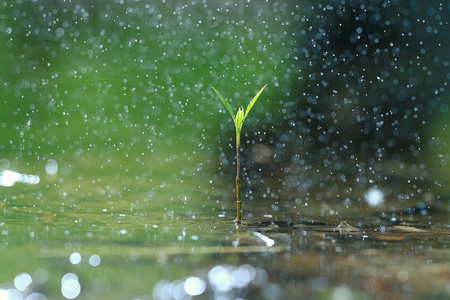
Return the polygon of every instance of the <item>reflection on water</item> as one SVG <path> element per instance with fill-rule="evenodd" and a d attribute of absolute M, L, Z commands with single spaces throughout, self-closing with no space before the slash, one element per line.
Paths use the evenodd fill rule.
<path fill-rule="evenodd" d="M 402 173 L 391 173 L 385 186 L 355 186 L 350 190 L 347 184 L 324 185 L 317 189 L 315 170 L 304 170 L 304 176 L 312 179 L 312 186 L 299 192 L 296 186 L 286 186 L 285 181 L 289 176 L 266 176 L 263 182 L 243 187 L 249 192 L 244 201 L 245 223 L 237 233 L 233 224 L 235 209 L 232 189 L 224 182 L 208 178 L 181 176 L 172 177 L 165 171 L 177 165 L 163 159 L 157 160 L 151 173 L 137 163 L 122 173 L 126 160 L 86 156 L 76 164 L 58 163 L 57 173 L 48 172 L 50 166 L 55 170 L 56 163 L 43 164 L 36 172 L 40 179 L 38 184 L 19 182 L 2 188 L 0 231 L 0 264 L 5 267 L 0 276 L 0 292 L 4 299 L 170 299 L 295 299 L 300 293 L 306 298 L 330 299 L 334 297 L 373 298 L 399 297 L 404 298 L 444 298 L 450 294 L 448 283 L 449 269 L 449 215 L 448 192 L 443 188 L 438 191 L 433 183 L 417 180 Z M 27 170 L 25 165 L 8 166 L 20 170 Z M 103 164 L 103 168 L 88 168 L 95 163 Z M 191 166 L 197 166 L 197 161 L 191 161 Z M 347 181 L 356 182 L 350 175 Z"/>
<path fill-rule="evenodd" d="M 430 203 L 427 215 L 409 209 L 388 213 L 388 209 L 368 206 L 364 201 L 353 203 L 345 210 L 345 203 L 326 201 L 328 214 L 322 217 L 316 212 L 324 209 L 320 203 L 302 207 L 303 218 L 297 215 L 296 203 L 289 199 L 278 197 L 280 210 L 268 215 L 266 211 L 272 201 L 261 201 L 257 207 L 248 207 L 254 217 L 247 216 L 247 222 L 240 233 L 234 232 L 233 215 L 218 217 L 224 213 L 218 209 L 200 214 L 195 220 L 183 213 L 171 213 L 165 216 L 158 211 L 146 218 L 155 220 L 147 226 L 140 224 L 142 218 L 127 214 L 122 209 L 123 216 L 115 218 L 99 212 L 85 214 L 73 209 L 64 211 L 51 220 L 37 218 L 28 223 L 29 229 L 22 226 L 22 221 L 14 222 L 12 216 L 2 221 L 1 264 L 10 268 L 1 274 L 0 292 L 4 299 L 125 299 L 265 299 L 270 300 L 299 298 L 337 299 L 342 298 L 366 299 L 395 297 L 417 299 L 434 297 L 445 298 L 450 292 L 448 284 L 449 266 L 448 203 L 441 200 Z M 37 216 L 39 209 L 33 208 L 25 210 L 3 205 L 3 211 Z M 133 211 L 140 217 L 148 208 L 136 206 Z M 233 202 L 224 205 L 225 211 L 234 212 Z M 201 202 L 190 202 L 194 206 L 201 206 Z"/>
<path fill-rule="evenodd" d="M 0 186 L 9 187 L 10 187 L 17 183 L 37 184 L 41 181 L 40 180 L 39 176 L 35 175 L 31 175 L 23 174 L 13 171 L 9 170 L 4 170 L 0 171 Z"/>
<path fill-rule="evenodd" d="M 40 300 L 44 300 L 48 299 L 44 294 L 38 293 L 32 291 L 33 280 L 30 274 L 26 273 L 21 273 L 14 277 L 13 284 L 9 287 L 5 287 L 4 284 L 0 287 L 0 299 L 9 300 L 20 300 L 25 299 Z"/>
<path fill-rule="evenodd" d="M 372 188 L 368 190 L 364 197 L 368 205 L 372 207 L 376 207 L 382 205 L 385 201 L 383 192 L 379 189 L 375 188 Z"/>
<path fill-rule="evenodd" d="M 155 286 L 152 293 L 154 299 L 190 299 L 194 296 L 198 296 L 206 292 L 210 299 L 228 299 L 245 298 L 248 294 L 249 289 L 248 286 L 261 287 L 266 284 L 268 276 L 266 271 L 262 268 L 256 268 L 247 264 L 238 267 L 226 265 L 218 265 L 213 267 L 207 274 L 207 278 L 189 277 L 185 281 L 177 280 L 172 282 L 165 280 L 159 281 Z M 278 288 L 278 292 L 281 297 L 281 288 Z M 269 299 L 279 299 L 279 297 L 272 297 Z M 270 289 L 275 291 L 275 285 Z"/>
<path fill-rule="evenodd" d="M 78 297 L 81 291 L 81 288 L 78 276 L 72 273 L 67 273 L 62 277 L 61 282 L 61 292 L 63 296 L 67 299 L 74 299 Z"/>
<path fill-rule="evenodd" d="M 118 159 L 100 169 L 88 169 L 89 165 L 104 160 L 86 155 L 84 160 L 70 167 L 62 163 L 55 174 L 49 174 L 45 164 L 36 172 L 40 179 L 38 184 L 16 183 L 2 189 L 0 232 L 0 264 L 6 267 L 0 275 L 0 292 L 4 299 L 168 299 L 295 299 L 301 293 L 306 298 L 330 299 L 334 297 L 373 298 L 397 297 L 410 298 L 444 298 L 450 294 L 447 278 L 449 274 L 449 214 L 448 193 L 442 188 L 438 194 L 433 183 L 412 180 L 405 176 L 391 176 L 384 187 L 355 186 L 350 190 L 347 185 L 325 185 L 319 190 L 314 183 L 307 191 L 300 192 L 283 184 L 286 177 L 266 177 L 262 183 L 245 188 L 253 193 L 247 194 L 244 201 L 245 223 L 237 233 L 233 224 L 235 210 L 232 191 L 225 182 L 214 180 L 209 189 L 193 189 L 199 182 L 196 177 L 152 177 L 136 164 L 125 173 L 120 172 L 124 163 Z M 175 167 L 161 159 L 163 168 L 153 168 L 152 174 L 164 174 L 165 167 Z M 302 174 L 314 179 L 315 171 L 305 170 Z M 19 170 L 28 170 L 22 165 L 14 165 Z"/>

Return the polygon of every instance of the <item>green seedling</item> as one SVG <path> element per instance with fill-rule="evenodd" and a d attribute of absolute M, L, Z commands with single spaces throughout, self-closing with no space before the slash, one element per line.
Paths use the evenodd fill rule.
<path fill-rule="evenodd" d="M 230 105 L 226 99 L 213 87 L 214 90 L 219 97 L 226 108 L 231 115 L 234 122 L 236 133 L 236 190 L 237 216 L 235 222 L 237 227 L 241 224 L 242 220 L 242 201 L 240 197 L 240 138 L 243 125 L 244 122 L 251 109 L 254 105 L 256 101 L 267 85 L 267 83 L 256 95 L 250 102 L 244 113 L 244 108 L 240 107 L 235 115 Z"/>

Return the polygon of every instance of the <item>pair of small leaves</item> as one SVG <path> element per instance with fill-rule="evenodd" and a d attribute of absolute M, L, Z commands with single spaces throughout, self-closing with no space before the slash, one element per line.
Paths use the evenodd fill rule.
<path fill-rule="evenodd" d="M 265 86 L 261 88 L 261 89 L 251 101 L 248 105 L 244 114 L 244 108 L 240 107 L 235 115 L 230 105 L 226 99 L 213 87 L 213 89 L 219 97 L 226 108 L 232 117 L 236 128 L 236 132 L 239 134 L 241 131 L 244 122 L 251 109 L 260 95 L 267 86 L 267 83 Z"/>

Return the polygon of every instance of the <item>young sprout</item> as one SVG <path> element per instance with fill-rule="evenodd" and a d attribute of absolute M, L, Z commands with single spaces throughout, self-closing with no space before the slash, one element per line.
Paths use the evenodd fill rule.
<path fill-rule="evenodd" d="M 226 108 L 231 115 L 234 122 L 236 133 L 236 193 L 237 215 L 235 222 L 237 227 L 241 224 L 242 220 L 242 201 L 240 197 L 240 139 L 242 127 L 245 120 L 248 114 L 258 98 L 266 87 L 267 83 L 256 95 L 251 101 L 244 112 L 244 108 L 240 107 L 235 115 L 230 105 L 224 97 L 213 87 L 213 89 L 219 97 Z"/>

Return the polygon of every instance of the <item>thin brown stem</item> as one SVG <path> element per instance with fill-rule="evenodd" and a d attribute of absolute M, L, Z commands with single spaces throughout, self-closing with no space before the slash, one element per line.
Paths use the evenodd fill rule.
<path fill-rule="evenodd" d="M 239 231 L 240 224 L 242 223 L 242 201 L 240 197 L 240 136 L 243 124 L 248 114 L 258 98 L 266 87 L 267 83 L 256 95 L 247 106 L 247 107 L 244 113 L 244 107 L 240 107 L 235 115 L 230 105 L 226 99 L 213 87 L 214 90 L 232 117 L 235 126 L 236 132 L 236 186 L 236 190 L 237 216 L 235 220 L 236 228 Z"/>
<path fill-rule="evenodd" d="M 242 218 L 241 214 L 242 212 L 242 201 L 240 197 L 240 143 L 237 143 L 236 148 L 236 192 L 237 216 L 235 222 L 237 227 L 241 224 Z"/>

